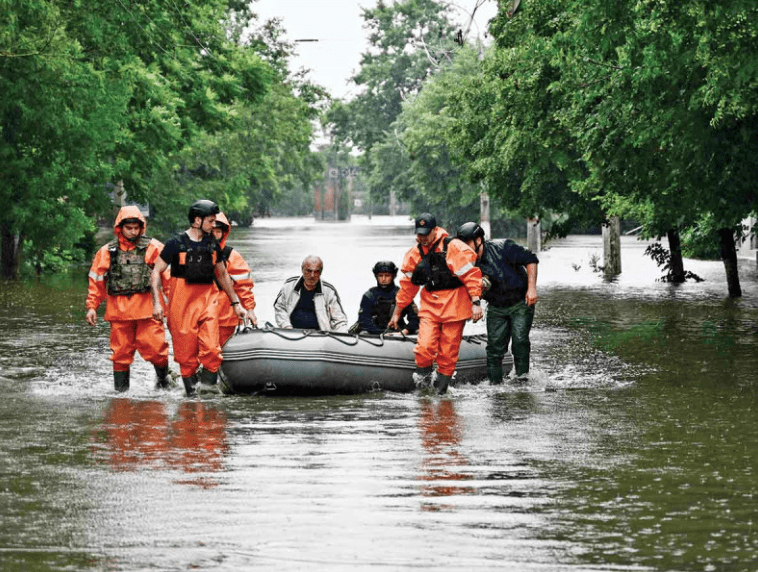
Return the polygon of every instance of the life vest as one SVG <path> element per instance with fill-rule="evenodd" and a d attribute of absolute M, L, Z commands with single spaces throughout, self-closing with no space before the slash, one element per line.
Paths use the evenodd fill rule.
<path fill-rule="evenodd" d="M 434 243 L 427 254 L 424 254 L 420 244 L 418 247 L 422 257 L 412 274 L 411 281 L 414 285 L 423 286 L 427 291 L 448 290 L 465 286 L 454 274 L 452 274 L 446 263 L 447 247 L 453 237 L 447 237 L 443 239 L 443 250 L 436 251 L 439 240 Z"/>
<path fill-rule="evenodd" d="M 112 295 L 121 295 L 128 296 L 139 293 L 149 292 L 152 267 L 145 262 L 146 252 L 152 238 L 142 235 L 135 244 L 135 248 L 128 251 L 120 249 L 118 240 L 113 241 L 108 244 L 108 250 L 110 254 L 110 264 L 107 281 L 107 294 Z"/>
<path fill-rule="evenodd" d="M 187 284 L 212 284 L 215 278 L 215 239 L 202 242 L 197 246 L 192 245 L 189 238 L 186 233 L 182 233 L 177 265 L 172 264 L 172 274 L 176 277 L 183 278 Z M 180 263 L 183 258 L 185 263 Z"/>

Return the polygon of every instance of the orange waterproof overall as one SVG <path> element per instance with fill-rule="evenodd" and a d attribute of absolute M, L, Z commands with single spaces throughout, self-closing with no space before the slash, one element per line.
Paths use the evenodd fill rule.
<path fill-rule="evenodd" d="M 180 367 L 181 377 L 188 378 L 195 374 L 200 364 L 208 371 L 217 372 L 222 362 L 221 348 L 219 342 L 217 289 L 214 283 L 204 284 L 188 284 L 183 277 L 173 276 L 174 268 L 172 263 L 172 275 L 169 283 L 167 323 L 171 334 L 174 353 L 174 360 Z M 186 262 L 186 252 L 179 252 L 177 262 L 183 266 Z M 217 255 L 214 250 L 212 259 L 215 265 Z"/>
<path fill-rule="evenodd" d="M 184 279 L 172 277 L 170 284 L 168 317 L 167 322 L 171 334 L 174 353 L 174 361 L 179 364 L 182 377 L 187 378 L 195 374 L 201 363 L 207 371 L 217 372 L 222 362 L 218 330 L 218 303 L 215 296 L 215 286 L 202 284 L 186 284 Z"/>
<path fill-rule="evenodd" d="M 436 360 L 438 373 L 452 377 L 456 368 L 464 326 L 466 321 L 472 317 L 472 298 L 481 296 L 481 271 L 475 266 L 476 253 L 462 241 L 453 240 L 448 243 L 446 260 L 449 270 L 463 283 L 462 287 L 446 290 L 429 291 L 423 287 L 420 297 L 420 308 L 418 313 L 420 321 L 417 343 L 414 351 L 417 368 L 431 367 Z M 396 296 L 396 306 L 402 310 L 411 303 L 420 287 L 411 282 L 411 276 L 422 258 L 419 248 L 415 246 L 406 253 L 401 268 L 402 275 L 399 282 L 400 288 Z M 438 242 L 436 251 L 444 251 L 443 240 L 449 235 L 444 229 L 437 227 L 432 230 L 433 236 L 432 244 Z M 430 251 L 422 247 L 425 255 Z"/>
<path fill-rule="evenodd" d="M 108 243 L 97 251 L 88 275 L 88 293 L 86 303 L 87 309 L 97 309 L 102 302 L 106 300 L 106 309 L 104 319 L 110 323 L 111 328 L 110 339 L 111 359 L 114 371 L 128 371 L 134 359 L 135 351 L 139 351 L 140 355 L 147 361 L 158 367 L 164 367 L 168 365 L 169 352 L 163 323 L 152 319 L 152 299 L 150 291 L 128 295 L 108 295 L 107 290 L 107 283 L 111 262 L 111 256 Z M 147 227 L 144 217 L 136 206 L 128 206 L 120 209 L 115 222 L 114 229 L 119 248 L 125 252 L 136 248 L 135 244 L 126 240 L 121 234 L 121 222 L 126 219 L 134 218 L 142 221 L 142 235 Z M 152 238 L 145 255 L 145 262 L 150 266 L 154 265 L 163 247 L 162 243 Z"/>

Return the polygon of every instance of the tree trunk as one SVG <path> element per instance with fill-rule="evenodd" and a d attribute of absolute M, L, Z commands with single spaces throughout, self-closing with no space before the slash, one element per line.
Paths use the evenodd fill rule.
<path fill-rule="evenodd" d="M 685 283 L 685 274 L 682 255 L 680 235 L 677 229 L 671 229 L 667 231 L 670 254 L 670 272 L 671 282 L 676 283 Z"/>
<path fill-rule="evenodd" d="M 604 274 L 607 279 L 621 274 L 621 250 L 620 235 L 621 229 L 620 222 L 620 218 L 616 216 L 611 216 L 602 226 L 604 250 Z"/>
<path fill-rule="evenodd" d="M 723 228 L 718 231 L 720 239 L 721 255 L 724 265 L 726 274 L 728 289 L 728 294 L 730 298 L 737 298 L 742 296 L 741 288 L 739 279 L 734 231 L 730 228 Z"/>
<path fill-rule="evenodd" d="M 18 278 L 20 255 L 23 242 L 23 237 L 12 232 L 8 226 L 3 224 L 0 230 L 0 278 L 5 279 L 14 279 Z"/>
<path fill-rule="evenodd" d="M 485 239 L 492 239 L 490 216 L 490 198 L 487 192 L 482 192 L 480 195 L 480 225 L 485 232 Z"/>
<path fill-rule="evenodd" d="M 541 250 L 541 221 L 537 218 L 527 219 L 527 248 L 531 250 L 534 253 L 539 253 Z"/>

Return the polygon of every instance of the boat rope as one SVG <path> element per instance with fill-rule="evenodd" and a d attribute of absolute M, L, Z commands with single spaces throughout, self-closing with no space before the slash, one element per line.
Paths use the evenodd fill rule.
<path fill-rule="evenodd" d="M 277 328 L 269 322 L 265 322 L 262 330 L 276 335 L 289 341 L 296 341 L 304 339 L 308 337 L 329 337 L 347 346 L 356 346 L 361 341 L 366 343 L 375 347 L 383 347 L 385 344 L 385 334 L 395 330 L 388 330 L 381 334 L 376 338 L 358 334 L 347 334 L 343 332 L 334 332 L 308 329 L 298 330 L 301 334 L 292 336 L 283 334 L 281 328 Z M 415 340 L 401 333 L 402 341 L 415 343 Z M 249 326 L 247 326 L 239 332 L 245 333 L 255 329 Z M 294 333 L 297 330 L 290 330 Z"/>

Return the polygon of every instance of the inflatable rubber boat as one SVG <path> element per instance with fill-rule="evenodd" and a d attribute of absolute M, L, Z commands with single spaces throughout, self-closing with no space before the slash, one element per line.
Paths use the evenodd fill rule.
<path fill-rule="evenodd" d="M 299 395 L 322 394 L 355 394 L 381 391 L 408 392 L 416 389 L 412 376 L 415 366 L 413 351 L 416 341 L 414 337 L 397 337 L 275 328 L 268 325 L 262 329 L 251 329 L 237 333 L 223 347 L 224 360 L 221 369 L 221 386 L 224 392 L 239 394 L 282 394 Z M 452 383 L 477 383 L 486 379 L 486 335 L 476 335 L 463 337 L 456 373 Z M 512 356 L 507 354 L 502 364 L 507 375 L 513 365 Z"/>

